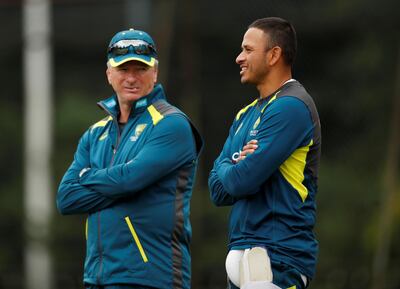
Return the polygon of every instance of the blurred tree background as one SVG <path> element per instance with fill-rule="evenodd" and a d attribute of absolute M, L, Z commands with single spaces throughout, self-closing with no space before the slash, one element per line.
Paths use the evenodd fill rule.
<path fill-rule="evenodd" d="M 192 217 L 193 233 L 192 254 L 193 288 L 225 288 L 226 278 L 224 266 L 226 252 L 228 208 L 216 208 L 211 205 L 207 188 L 208 173 L 223 144 L 232 120 L 237 111 L 257 96 L 256 89 L 239 84 L 239 69 L 234 60 L 239 52 L 243 34 L 250 23 L 257 18 L 275 16 L 286 18 L 294 24 L 298 34 L 298 55 L 293 75 L 305 85 L 317 104 L 322 124 L 323 150 L 320 172 L 316 234 L 320 243 L 320 251 L 317 275 L 310 289 L 349 289 L 353 288 L 400 289 L 400 196 L 399 170 L 400 26 L 400 2 L 393 0 L 336 0 L 332 1 L 254 0 L 245 1 L 233 0 L 210 1 L 176 0 L 52 0 L 52 24 L 54 125 L 52 169 L 55 196 L 58 183 L 71 161 L 80 135 L 92 124 L 105 116 L 95 103 L 113 93 L 106 83 L 105 72 L 106 50 L 108 42 L 116 31 L 132 27 L 145 30 L 154 36 L 160 53 L 160 80 L 166 89 L 170 101 L 188 113 L 202 132 L 206 144 L 192 201 Z M 0 63 L 1 67 L 0 130 L 2 135 L 0 145 L 0 288 L 24 288 L 23 248 L 25 244 L 23 201 L 24 164 L 22 50 L 24 46 L 22 35 L 22 1 L 0 0 Z M 82 288 L 82 272 L 85 253 L 84 230 L 84 216 L 61 217 L 54 206 L 50 243 L 54 268 L 54 289 Z"/>

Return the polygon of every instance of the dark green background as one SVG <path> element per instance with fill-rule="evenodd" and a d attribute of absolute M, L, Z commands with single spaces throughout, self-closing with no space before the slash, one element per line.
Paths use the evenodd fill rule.
<path fill-rule="evenodd" d="M 318 216 L 315 230 L 320 244 L 320 251 L 317 275 L 310 289 L 372 288 L 373 262 L 382 228 L 379 224 L 383 201 L 387 190 L 384 180 L 388 172 L 386 161 L 394 158 L 397 165 L 395 198 L 391 204 L 394 211 L 389 239 L 391 244 L 385 282 L 380 288 L 400 289 L 400 212 L 398 156 L 388 153 L 393 110 L 400 71 L 400 2 L 393 0 L 278 1 L 180 0 L 151 0 L 149 16 L 139 25 L 134 18 L 141 11 L 129 11 L 126 0 L 55 0 L 52 4 L 52 16 L 54 127 L 52 162 L 54 196 L 61 177 L 71 161 L 78 139 L 86 128 L 104 116 L 95 103 L 111 94 L 105 78 L 105 53 L 108 42 L 116 31 L 131 27 L 147 30 L 153 35 L 160 49 L 160 76 L 170 101 L 190 115 L 203 134 L 206 144 L 192 201 L 193 242 L 192 247 L 193 288 L 226 288 L 224 263 L 226 253 L 228 208 L 215 208 L 208 199 L 207 175 L 225 140 L 232 120 L 237 111 L 258 96 L 254 87 L 240 85 L 239 69 L 235 62 L 246 27 L 255 19 L 268 16 L 279 16 L 292 21 L 298 33 L 298 55 L 293 76 L 303 83 L 316 102 L 321 119 L 323 140 L 318 199 Z M 0 0 L 0 96 L 0 165 L 0 288 L 23 288 L 23 250 L 25 242 L 23 227 L 23 166 L 24 162 L 22 52 L 24 42 L 22 36 L 22 2 Z M 54 206 L 50 244 L 54 261 L 55 288 L 82 288 L 82 272 L 84 253 L 84 216 L 61 217 Z"/>

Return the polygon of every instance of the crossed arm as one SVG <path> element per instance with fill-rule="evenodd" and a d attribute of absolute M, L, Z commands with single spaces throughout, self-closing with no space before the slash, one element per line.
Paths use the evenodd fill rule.
<path fill-rule="evenodd" d="M 63 177 L 58 189 L 57 197 L 56 204 L 57 202 L 57 207 L 61 214 L 71 214 L 88 213 L 100 210 L 111 205 L 115 200 L 107 197 L 98 192 L 80 184 L 80 174 L 83 169 L 90 167 L 90 150 L 89 131 L 87 131 L 80 140 L 72 163 Z"/>
<path fill-rule="evenodd" d="M 216 206 L 225 206 L 232 205 L 236 202 L 237 198 L 233 197 L 228 193 L 227 193 L 219 179 L 219 178 L 214 167 L 210 172 L 209 181 L 209 186 L 211 199 Z M 236 164 L 245 159 L 247 155 L 253 154 L 258 147 L 258 140 L 254 139 L 248 142 L 241 150 L 238 158 L 235 163 Z M 223 159 L 222 153 L 221 156 L 216 160 L 215 164 L 217 164 L 222 157 Z"/>
<path fill-rule="evenodd" d="M 257 137 L 257 142 L 254 140 L 250 141 L 244 145 L 237 161 L 233 162 L 231 158 L 228 154 L 231 144 L 231 140 L 235 137 L 232 128 L 228 138 L 220 155 L 214 163 L 214 167 L 210 173 L 209 184 L 211 199 L 215 205 L 220 206 L 232 205 L 238 200 L 249 196 L 258 192 L 260 187 L 299 146 L 306 141 L 312 139 L 313 125 L 309 111 L 303 102 L 293 97 L 285 97 L 277 100 L 268 107 L 260 122 Z"/>
<path fill-rule="evenodd" d="M 168 116 L 155 127 L 147 143 L 132 160 L 106 168 L 99 169 L 95 168 L 88 169 L 82 176 L 78 176 L 82 170 L 90 167 L 90 145 L 88 132 L 83 136 L 80 142 L 73 162 L 61 182 L 57 196 L 57 206 L 61 213 L 68 214 L 88 213 L 106 208 L 121 198 L 133 195 L 184 164 L 194 160 L 196 156 L 196 150 L 192 132 L 189 123 L 181 116 Z"/>

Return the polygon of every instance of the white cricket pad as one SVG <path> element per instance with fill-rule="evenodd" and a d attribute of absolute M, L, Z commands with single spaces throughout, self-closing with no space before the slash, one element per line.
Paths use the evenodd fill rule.
<path fill-rule="evenodd" d="M 240 288 L 244 285 L 249 282 L 256 281 L 263 281 L 272 282 L 273 276 L 270 259 L 265 248 L 261 247 L 254 247 L 250 249 L 246 249 L 240 262 Z"/>
<path fill-rule="evenodd" d="M 244 250 L 230 250 L 228 254 L 226 259 L 226 263 L 225 263 L 227 275 L 229 279 L 236 287 L 240 287 L 240 274 L 239 267 L 240 261 L 244 253 Z"/>
<path fill-rule="evenodd" d="M 232 250 L 228 253 L 225 264 L 228 277 L 231 282 L 236 286 L 243 289 L 245 285 L 252 284 L 255 286 L 266 286 L 265 281 L 272 284 L 273 276 L 270 260 L 267 250 L 262 247 L 254 247 L 254 248 L 243 250 Z M 272 288 L 278 288 L 274 285 L 276 287 L 269 287 Z"/>

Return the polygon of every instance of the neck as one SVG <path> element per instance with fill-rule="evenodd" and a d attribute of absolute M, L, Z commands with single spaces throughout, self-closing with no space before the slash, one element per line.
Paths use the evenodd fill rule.
<path fill-rule="evenodd" d="M 274 92 L 280 88 L 284 83 L 292 78 L 291 68 L 283 68 L 285 69 L 275 70 L 270 72 L 261 83 L 257 85 L 257 89 L 259 92 L 261 98 L 263 98 L 267 97 Z"/>
<path fill-rule="evenodd" d="M 132 106 L 132 104 L 126 104 L 120 103 L 120 111 L 119 122 L 122 123 L 126 123 L 128 120 L 131 110 Z"/>

